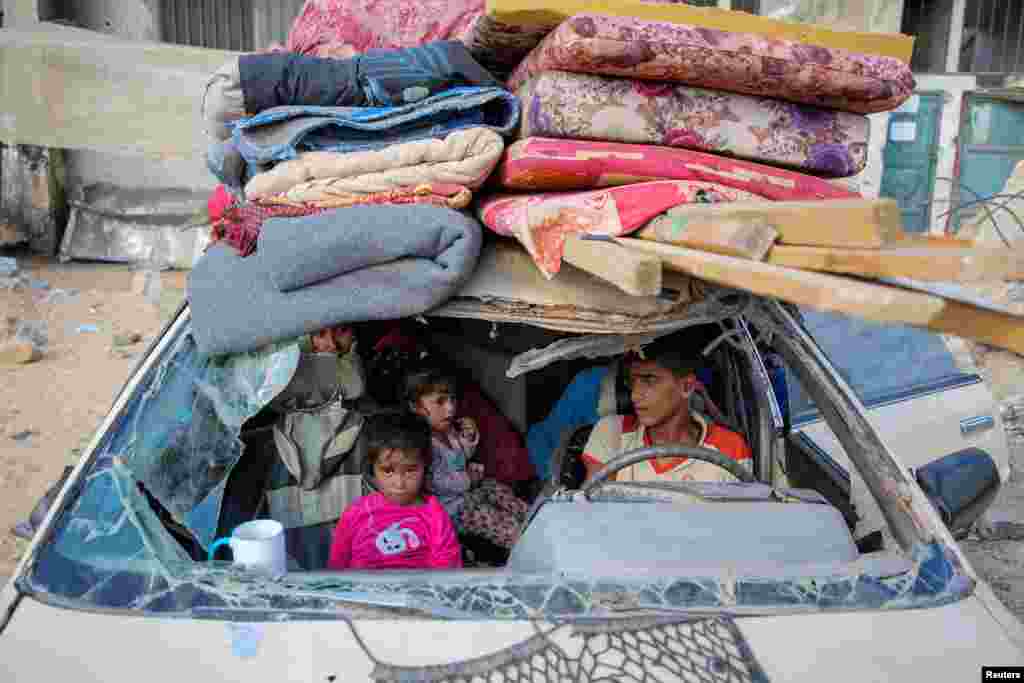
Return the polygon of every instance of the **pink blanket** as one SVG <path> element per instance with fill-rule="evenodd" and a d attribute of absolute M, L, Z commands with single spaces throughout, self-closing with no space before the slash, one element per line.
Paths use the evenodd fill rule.
<path fill-rule="evenodd" d="M 715 183 L 671 180 L 639 183 L 595 191 L 575 193 L 549 193 L 518 195 L 496 195 L 483 200 L 478 210 L 481 221 L 495 233 L 516 238 L 522 243 L 544 275 L 550 279 L 559 272 L 567 235 L 578 233 L 618 236 L 633 232 L 669 208 L 684 204 L 758 200 L 756 195 Z"/>
<path fill-rule="evenodd" d="M 417 46 L 433 41 L 464 38 L 473 23 L 483 12 L 484 0 L 306 0 L 289 33 L 286 46 L 289 51 L 309 55 L 325 57 L 349 57 L 372 48 L 405 48 Z"/>
<path fill-rule="evenodd" d="M 859 113 L 874 113 L 894 109 L 909 97 L 916 85 L 909 66 L 895 58 L 860 54 L 841 49 L 813 46 L 751 34 L 729 32 L 672 23 L 592 14 L 578 14 L 561 23 L 522 61 L 510 77 L 509 88 L 517 89 L 533 76 L 552 70 L 677 82 L 697 87 L 741 93 Z"/>
<path fill-rule="evenodd" d="M 663 179 L 713 182 L 775 201 L 853 198 L 858 195 L 820 178 L 761 164 L 694 151 L 665 147 L 579 140 L 532 137 L 514 143 L 507 149 L 495 174 L 497 181 L 507 189 L 523 191 L 553 191 L 582 190 Z"/>

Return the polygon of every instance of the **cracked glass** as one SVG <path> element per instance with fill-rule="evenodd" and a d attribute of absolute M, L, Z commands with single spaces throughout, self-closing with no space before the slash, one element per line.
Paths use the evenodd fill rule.
<path fill-rule="evenodd" d="M 732 567 L 691 576 L 642 573 L 614 578 L 566 572 L 530 573 L 502 569 L 468 572 L 292 572 L 277 581 L 249 573 L 224 561 L 205 561 L 205 549 L 216 535 L 227 476 L 245 454 L 239 437 L 243 424 L 282 391 L 294 375 L 300 353 L 296 344 L 280 344 L 258 352 L 210 358 L 199 355 L 185 322 L 172 329 L 170 340 L 134 386 L 67 497 L 45 542 L 40 545 L 18 587 L 41 600 L 74 608 L 127 610 L 231 620 L 354 619 L 364 615 L 516 620 L 619 619 L 640 614 L 709 614 L 732 618 L 756 614 L 838 610 L 895 609 L 941 605 L 961 599 L 973 590 L 973 583 L 953 551 L 939 539 L 916 543 L 899 571 L 886 574 L 867 562 L 799 573 L 746 575 Z"/>

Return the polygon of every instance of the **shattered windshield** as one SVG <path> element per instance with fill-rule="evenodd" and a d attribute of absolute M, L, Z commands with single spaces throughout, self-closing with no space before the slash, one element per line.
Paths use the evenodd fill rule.
<path fill-rule="evenodd" d="M 186 320 L 173 327 L 156 360 L 147 367 L 100 441 L 44 543 L 40 545 L 18 588 L 41 599 L 73 608 L 126 609 L 230 619 L 241 612 L 251 619 L 274 619 L 286 614 L 315 618 L 338 618 L 378 613 L 427 615 L 442 618 L 493 618 L 516 619 L 586 617 L 652 612 L 711 612 L 753 614 L 790 610 L 867 609 L 913 607 L 952 602 L 971 592 L 973 584 L 949 549 L 938 541 L 918 545 L 897 570 L 881 571 L 876 563 L 856 561 L 835 567 L 809 567 L 805 573 L 751 570 L 748 576 L 732 567 L 712 567 L 693 576 L 676 570 L 633 573 L 521 570 L 362 572 L 291 571 L 281 580 L 266 579 L 236 568 L 226 561 L 206 561 L 206 550 L 216 535 L 228 476 L 246 453 L 240 438 L 243 426 L 287 386 L 297 368 L 300 351 L 296 344 L 281 344 L 256 352 L 207 358 L 198 353 Z"/>

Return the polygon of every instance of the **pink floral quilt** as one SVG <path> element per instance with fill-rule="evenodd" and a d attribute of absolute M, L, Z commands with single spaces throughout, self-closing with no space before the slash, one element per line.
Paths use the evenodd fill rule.
<path fill-rule="evenodd" d="M 555 70 L 677 82 L 694 86 L 748 94 L 858 113 L 874 113 L 895 109 L 911 95 L 915 83 L 909 66 L 895 58 L 860 54 L 841 49 L 808 45 L 751 34 L 729 32 L 672 23 L 581 13 L 568 19 L 551 32 L 513 72 L 508 85 L 514 90 L 539 73 Z"/>
<path fill-rule="evenodd" d="M 757 195 L 715 183 L 671 180 L 640 183 L 582 193 L 548 193 L 517 195 L 494 195 L 483 200 L 478 209 L 481 221 L 495 233 L 516 238 L 521 242 L 545 276 L 551 279 L 559 272 L 566 238 L 570 234 L 580 233 L 615 236 L 631 233 L 668 209 L 683 204 L 758 200 Z"/>
<path fill-rule="evenodd" d="M 483 13 L 484 0 L 306 0 L 289 33 L 286 46 L 289 51 L 313 56 L 343 58 L 374 48 L 408 48 L 439 40 L 459 40 L 465 37 L 474 21 Z"/>
<path fill-rule="evenodd" d="M 855 198 L 861 196 L 820 178 L 770 166 L 695 151 L 664 147 L 606 142 L 531 137 L 514 143 L 505 151 L 494 177 L 506 189 L 522 191 L 561 191 L 590 189 L 663 179 L 711 182 L 745 191 L 765 199 L 779 201 Z"/>
<path fill-rule="evenodd" d="M 678 84 L 554 71 L 547 71 L 531 79 L 518 91 L 523 104 L 521 136 L 583 139 L 679 147 L 789 167 L 826 177 L 847 177 L 859 173 L 866 163 L 870 123 L 866 116 L 764 98 L 700 89 Z"/>

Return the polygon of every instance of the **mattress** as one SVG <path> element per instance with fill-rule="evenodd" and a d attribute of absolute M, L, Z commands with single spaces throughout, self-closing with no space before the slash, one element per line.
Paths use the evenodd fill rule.
<path fill-rule="evenodd" d="M 847 177 L 859 173 L 866 164 L 870 125 L 867 116 L 751 96 L 696 88 L 679 84 L 554 71 L 545 72 L 531 79 L 518 92 L 523 105 L 519 137 L 537 136 L 657 145 L 690 149 L 788 167 L 826 177 Z"/>
<path fill-rule="evenodd" d="M 516 89 L 532 76 L 554 70 L 676 82 L 699 87 L 741 93 L 864 114 L 895 109 L 911 95 L 915 83 L 909 66 L 895 58 L 866 55 L 842 49 L 814 46 L 791 41 L 666 22 L 581 13 L 561 23 L 513 72 L 508 87 Z"/>
<path fill-rule="evenodd" d="M 673 207 L 685 204 L 758 200 L 756 195 L 714 183 L 691 181 L 653 181 L 587 192 L 569 193 L 547 193 L 512 195 L 494 195 L 483 200 L 478 207 L 480 219 L 494 233 L 519 239 L 545 277 L 552 278 L 559 272 L 566 238 L 569 234 L 583 233 L 597 235 L 623 235 L 635 231 L 663 212 Z"/>
<path fill-rule="evenodd" d="M 655 146 L 605 142 L 531 137 L 514 143 L 505 151 L 494 177 L 503 188 L 519 191 L 561 191 L 590 189 L 663 179 L 713 182 L 775 201 L 854 198 L 858 195 L 821 178 L 761 164 L 689 150 Z"/>
<path fill-rule="evenodd" d="M 460 39 L 467 44 L 475 59 L 495 74 L 503 74 L 512 70 L 543 38 L 563 21 L 576 14 L 589 13 L 692 25 L 717 30 L 755 34 L 770 39 L 790 40 L 817 46 L 850 50 L 865 54 L 894 57 L 904 63 L 910 63 L 914 42 L 914 37 L 897 34 L 873 32 L 869 33 L 830 29 L 824 26 L 768 18 L 743 12 L 691 6 L 679 0 L 666 2 L 640 0 L 487 0 L 485 11 Z M 363 33 L 372 35 L 380 29 L 370 25 Z M 342 0 L 347 3 L 364 2 L 368 0 Z"/>

